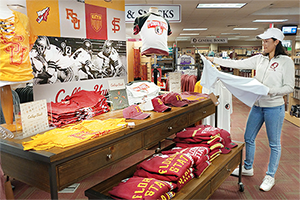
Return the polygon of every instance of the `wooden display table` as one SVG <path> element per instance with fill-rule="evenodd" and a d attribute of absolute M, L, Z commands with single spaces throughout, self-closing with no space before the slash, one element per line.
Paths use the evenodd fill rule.
<path fill-rule="evenodd" d="M 182 108 L 172 107 L 172 111 L 163 113 L 150 112 L 151 116 L 144 120 L 127 120 L 135 122 L 135 129 L 126 128 L 112 132 L 104 136 L 99 137 L 68 148 L 53 148 L 47 151 L 23 151 L 22 142 L 31 140 L 30 138 L 20 139 L 10 139 L 0 140 L 0 145 L 2 166 L 4 173 L 27 184 L 31 185 L 51 193 L 51 199 L 58 199 L 58 191 L 70 185 L 90 176 L 104 168 L 114 164 L 144 149 L 152 146 L 169 136 L 180 131 L 185 128 L 214 113 L 216 108 L 210 98 L 203 101 L 194 103 Z M 93 118 L 98 119 L 118 118 L 123 117 L 122 110 L 112 111 Z"/>
<path fill-rule="evenodd" d="M 204 172 L 200 178 L 194 178 L 189 182 L 175 195 L 174 200 L 178 199 L 208 199 L 214 192 L 225 180 L 233 171 L 239 164 L 241 170 L 242 168 L 242 159 L 244 143 L 238 142 L 238 146 L 232 149 L 230 153 L 226 154 L 222 154 L 214 160 L 212 162 L 211 166 Z M 106 180 L 101 182 L 95 186 L 85 191 L 85 195 L 90 199 L 113 199 L 107 194 L 112 188 L 120 183 L 124 179 L 129 177 L 133 175 L 136 170 L 136 165 L 134 165 L 121 172 L 114 176 Z M 244 191 L 244 187 L 241 181 L 241 176 L 238 176 L 239 180 L 238 182 L 240 191 Z"/>

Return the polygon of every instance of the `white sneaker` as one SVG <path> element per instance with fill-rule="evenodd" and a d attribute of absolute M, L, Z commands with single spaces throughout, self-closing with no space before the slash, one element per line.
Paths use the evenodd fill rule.
<path fill-rule="evenodd" d="M 240 175 L 245 176 L 253 176 L 254 175 L 254 171 L 253 168 L 252 168 L 248 170 L 244 168 L 244 164 L 242 167 L 242 174 Z M 239 168 L 236 168 L 232 173 L 231 175 L 235 176 L 239 176 Z"/>
<path fill-rule="evenodd" d="M 266 175 L 263 180 L 263 182 L 260 186 L 260 189 L 267 192 L 268 191 L 272 190 L 271 189 L 275 184 L 275 178 L 271 177 L 270 175 Z"/>

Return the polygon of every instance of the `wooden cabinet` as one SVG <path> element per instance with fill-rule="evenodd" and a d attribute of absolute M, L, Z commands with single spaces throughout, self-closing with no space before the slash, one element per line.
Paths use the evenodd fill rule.
<path fill-rule="evenodd" d="M 233 171 L 239 164 L 241 168 L 241 165 L 244 143 L 237 142 L 238 146 L 231 151 L 230 153 L 226 154 L 222 154 L 214 160 L 213 160 L 211 165 L 199 178 L 195 178 L 188 182 L 180 191 L 175 194 L 174 200 L 195 199 L 208 199 L 214 192 L 224 181 Z M 124 179 L 132 176 L 136 170 L 136 164 L 127 168 L 123 171 L 108 179 L 103 181 L 91 188 L 85 191 L 85 195 L 90 199 L 111 199 L 108 193 L 112 188 L 120 183 Z"/>
<path fill-rule="evenodd" d="M 300 82 L 299 84 L 300 76 L 300 56 L 296 56 L 298 57 L 293 57 L 293 58 L 295 65 L 295 85 L 294 92 L 288 95 L 287 98 L 288 105 L 287 108 L 285 115 L 285 119 L 299 127 L 300 127 L 300 117 L 298 117 L 291 115 L 290 110 L 291 112 L 291 107 L 294 105 L 299 105 L 300 103 Z"/>
<path fill-rule="evenodd" d="M 126 128 L 113 131 L 106 135 L 66 148 L 55 148 L 45 151 L 23 151 L 22 142 L 30 140 L 30 138 L 18 139 L 0 139 L 0 145 L 2 168 L 6 174 L 23 182 L 51 193 L 51 199 L 58 199 L 57 192 L 74 183 L 88 177 L 102 169 L 118 162 L 154 144 L 179 131 L 188 126 L 192 125 L 201 119 L 207 117 L 215 112 L 215 106 L 210 98 L 200 102 L 196 102 L 184 107 L 172 107 L 171 111 L 163 113 L 149 112 L 152 116 L 143 120 L 127 120 L 135 123 L 135 128 Z M 96 119 L 123 118 L 122 110 L 116 110 L 94 117 Z"/>

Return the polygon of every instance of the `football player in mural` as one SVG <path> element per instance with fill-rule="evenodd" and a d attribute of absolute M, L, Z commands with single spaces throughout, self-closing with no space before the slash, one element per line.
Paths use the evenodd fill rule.
<path fill-rule="evenodd" d="M 123 65 L 119 55 L 117 51 L 113 46 L 113 42 L 109 40 L 105 40 L 104 44 L 101 51 L 99 52 L 97 56 L 102 60 L 102 64 L 101 71 L 103 75 L 104 73 L 104 77 L 114 77 L 118 76 L 125 75 L 125 68 Z"/>
<path fill-rule="evenodd" d="M 47 37 L 43 36 L 39 36 L 35 43 L 34 48 L 30 51 L 31 57 L 32 65 L 36 80 L 35 81 L 36 84 L 50 83 L 61 82 L 68 82 L 73 80 L 74 74 L 72 68 L 70 67 L 71 61 L 70 57 L 64 56 L 62 50 L 56 46 L 50 43 Z"/>
<path fill-rule="evenodd" d="M 77 81 L 78 80 L 84 80 L 97 78 L 97 74 L 99 74 L 99 69 L 97 69 L 95 65 L 92 62 L 92 44 L 89 40 L 85 40 L 83 43 L 83 46 L 79 48 L 71 55 L 72 63 L 72 68 L 74 72 Z"/>

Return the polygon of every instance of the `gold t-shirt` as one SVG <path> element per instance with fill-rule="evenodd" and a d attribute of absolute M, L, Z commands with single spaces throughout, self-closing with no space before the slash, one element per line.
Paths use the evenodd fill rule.
<path fill-rule="evenodd" d="M 34 43 L 37 38 L 33 33 L 29 25 L 29 21 L 27 16 L 17 11 L 13 11 L 14 16 L 6 19 L 0 19 L 0 81 L 25 81 L 29 80 L 33 78 L 32 69 L 29 54 L 31 47 Z"/>

